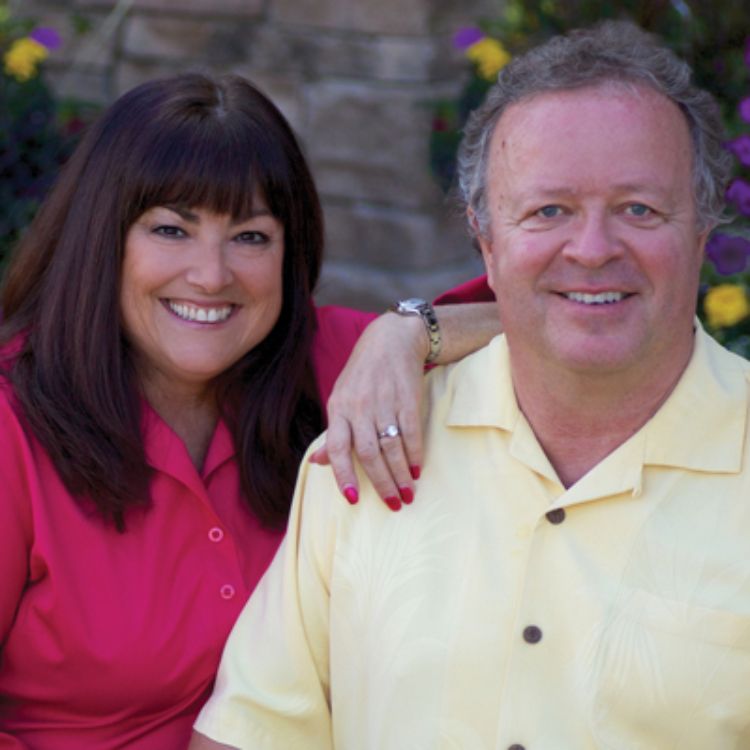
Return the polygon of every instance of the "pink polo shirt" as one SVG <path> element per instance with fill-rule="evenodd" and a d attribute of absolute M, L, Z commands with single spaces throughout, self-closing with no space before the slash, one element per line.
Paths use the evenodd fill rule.
<path fill-rule="evenodd" d="M 65 489 L 45 451 L 19 422 L 8 385 L 1 385 L 0 394 L 0 749 L 70 750 L 95 749 L 168 750 L 185 747 L 198 710 L 209 695 L 225 639 L 238 614 L 275 553 L 282 535 L 263 529 L 240 501 L 239 478 L 230 434 L 223 422 L 217 425 L 202 472 L 195 468 L 181 440 L 146 403 L 143 414 L 143 437 L 149 463 L 155 469 L 150 510 L 131 514 L 127 532 L 122 535 L 80 507 Z M 360 333 L 374 315 L 337 308 L 321 308 L 313 358 L 323 402 Z"/>

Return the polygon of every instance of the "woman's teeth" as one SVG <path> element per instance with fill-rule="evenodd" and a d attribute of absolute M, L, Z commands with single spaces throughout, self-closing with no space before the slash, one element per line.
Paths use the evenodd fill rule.
<path fill-rule="evenodd" d="M 200 307 L 167 301 L 169 309 L 176 315 L 184 320 L 205 323 L 209 323 L 222 322 L 228 318 L 232 311 L 232 305 L 228 305 L 212 308 Z"/>

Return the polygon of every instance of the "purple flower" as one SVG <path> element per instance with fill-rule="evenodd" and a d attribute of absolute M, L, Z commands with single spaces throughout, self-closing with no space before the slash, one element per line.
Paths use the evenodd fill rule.
<path fill-rule="evenodd" d="M 711 236 L 706 245 L 706 253 L 719 274 L 726 276 L 742 272 L 746 269 L 750 255 L 750 241 L 742 237 L 720 233 L 716 233 Z"/>
<path fill-rule="evenodd" d="M 478 27 L 462 27 L 453 35 L 453 44 L 456 49 L 465 50 L 482 39 L 485 35 Z"/>
<path fill-rule="evenodd" d="M 61 39 L 59 34 L 54 28 L 48 27 L 37 27 L 30 33 L 29 37 L 49 50 L 57 49 L 61 43 Z"/>
<path fill-rule="evenodd" d="M 750 67 L 750 36 L 746 40 L 744 52 L 744 59 L 747 66 Z"/>
<path fill-rule="evenodd" d="M 744 134 L 726 143 L 726 148 L 735 155 L 744 166 L 750 166 L 750 134 Z"/>
<path fill-rule="evenodd" d="M 750 183 L 740 178 L 735 178 L 730 184 L 726 192 L 726 199 L 735 205 L 742 214 L 746 216 L 750 216 Z"/>
<path fill-rule="evenodd" d="M 750 122 L 750 96 L 741 100 L 738 109 L 741 118 L 746 122 Z"/>

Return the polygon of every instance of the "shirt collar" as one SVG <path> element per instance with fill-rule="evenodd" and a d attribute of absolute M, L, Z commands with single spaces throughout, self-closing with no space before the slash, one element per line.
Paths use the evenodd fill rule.
<path fill-rule="evenodd" d="M 169 474 L 183 477 L 197 472 L 182 441 L 146 400 L 141 399 L 141 425 L 147 462 L 156 469 Z M 235 456 L 234 443 L 229 429 L 223 420 L 219 420 L 209 446 L 201 475 L 205 478 L 221 465 Z"/>
<path fill-rule="evenodd" d="M 737 472 L 741 469 L 748 414 L 748 383 L 750 379 L 750 364 L 738 356 L 729 353 L 704 332 L 696 321 L 695 346 L 688 366 L 670 396 L 644 427 L 608 458 L 632 441 L 642 465 L 659 465 L 714 472 Z M 533 435 L 517 404 L 512 382 L 508 346 L 502 334 L 474 356 L 478 366 L 462 367 L 458 364 L 451 374 L 453 393 L 446 420 L 448 427 L 493 427 L 514 433 L 510 449 L 531 468 L 543 475 L 554 478 L 555 474 Z M 628 471 L 616 475 L 630 477 L 626 482 L 637 488 L 639 480 Z"/>

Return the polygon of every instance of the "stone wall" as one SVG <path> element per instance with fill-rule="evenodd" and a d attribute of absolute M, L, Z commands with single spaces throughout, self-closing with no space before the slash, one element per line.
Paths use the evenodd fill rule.
<path fill-rule="evenodd" d="M 274 99 L 298 133 L 311 163 L 323 201 L 327 225 L 327 259 L 318 295 L 321 301 L 378 309 L 393 299 L 414 294 L 429 297 L 445 287 L 476 274 L 481 269 L 458 217 L 429 173 L 428 142 L 432 116 L 429 102 L 458 91 L 466 70 L 449 41 L 454 29 L 497 10 L 499 0 L 119 0 L 24 0 L 14 5 L 14 11 L 28 14 L 63 31 L 65 46 L 49 63 L 50 74 L 59 92 L 105 103 L 146 78 L 192 69 L 238 72 L 250 78 Z M 81 35 L 73 30 L 82 25 L 90 29 Z"/>

